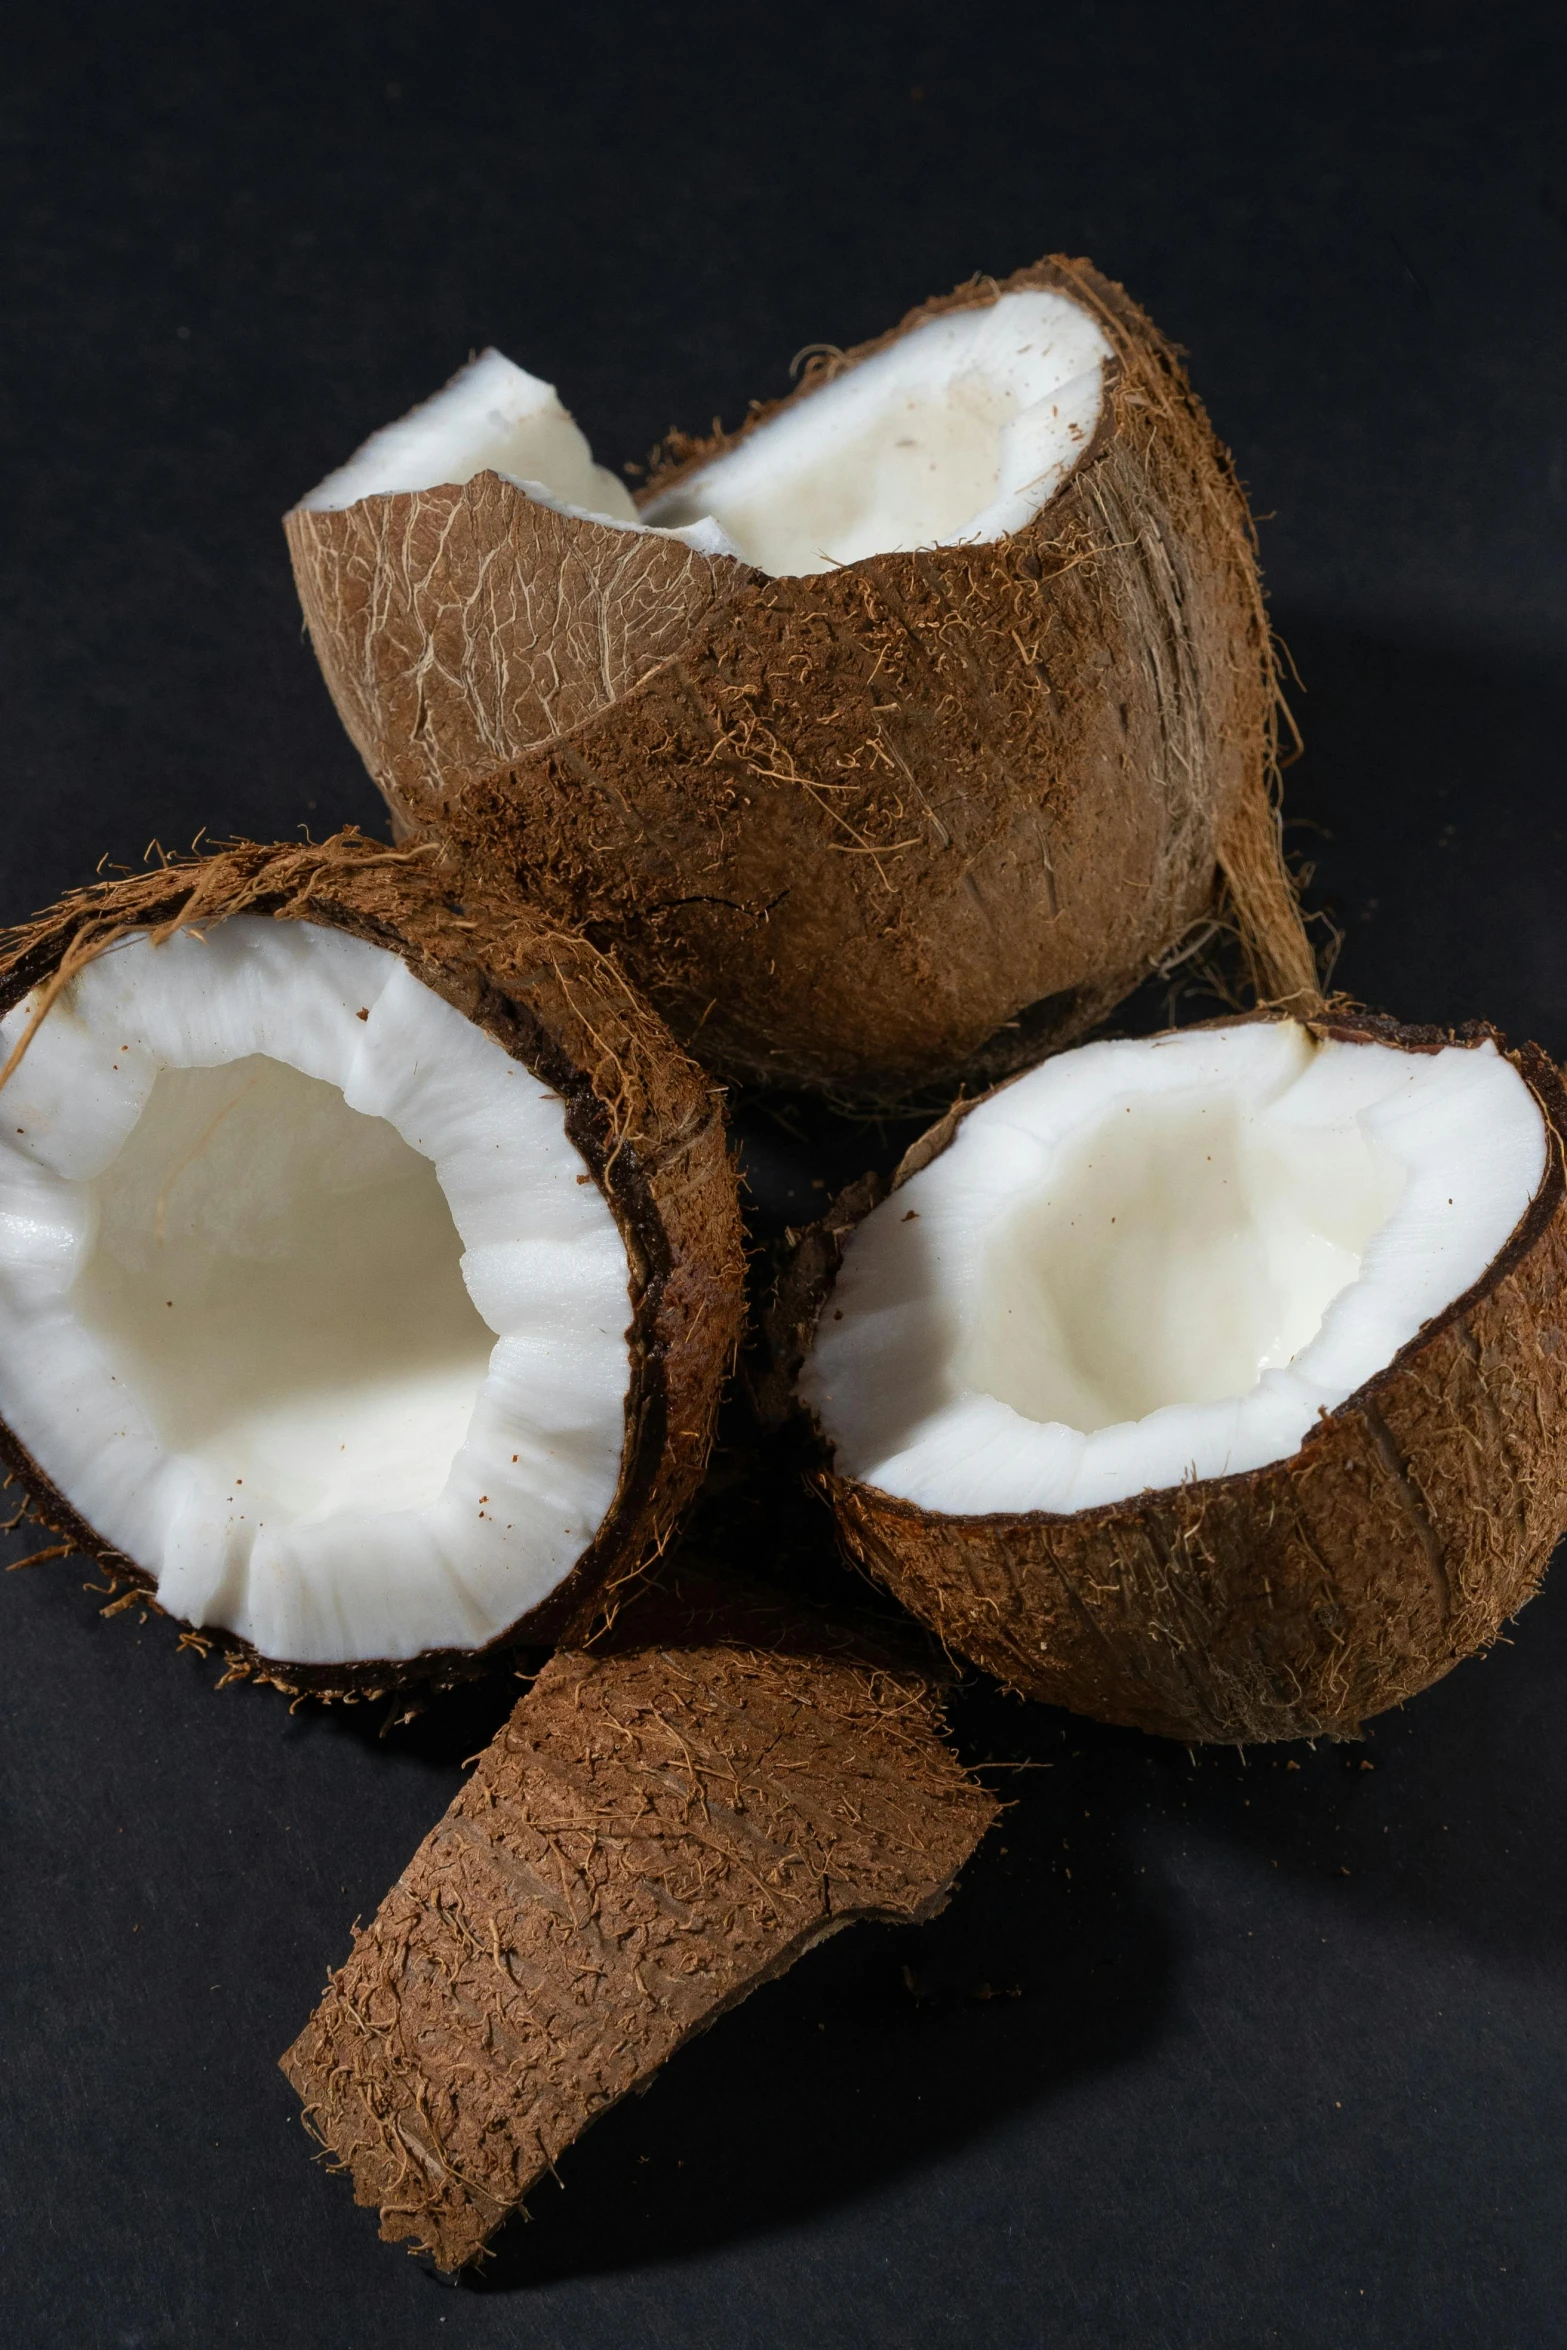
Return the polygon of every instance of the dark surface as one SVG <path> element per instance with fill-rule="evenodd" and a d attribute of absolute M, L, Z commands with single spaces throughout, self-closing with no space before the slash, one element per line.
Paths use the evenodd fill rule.
<path fill-rule="evenodd" d="M 974 268 L 1003 272 L 1054 246 L 1093 254 L 1179 339 L 1253 490 L 1310 753 L 1289 779 L 1295 841 L 1345 932 L 1341 981 L 1411 1020 L 1489 1016 L 1567 1051 L 1567 300 L 1567 40 L 1559 7 L 794 5 L 772 13 L 540 8 L 57 9 L 13 26 L 0 111 L 6 244 L 1 912 L 10 917 L 149 840 L 378 820 L 301 640 L 276 516 L 297 493 L 486 340 L 557 380 L 609 461 L 779 389 L 798 345 L 861 338 Z M 453 2345 L 1053 2347 L 1555 2345 L 1567 2332 L 1567 1582 L 1549 1586 L 1506 1644 L 1344 1751 L 1189 1755 L 971 1691 L 958 1709 L 967 1751 L 1037 1765 L 1004 1778 L 1018 1802 L 945 1917 L 918 1936 L 846 1935 L 716 2031 L 575 2150 L 478 2289 L 438 2284 L 313 2167 L 275 2056 L 510 1699 L 495 1685 L 378 1744 L 374 1721 L 228 1690 L 157 1623 L 104 1622 L 76 1564 L 51 1563 L 0 1584 L 0 2336 L 19 2350 Z M 757 1122 L 752 1162 L 773 1214 L 798 1213 L 860 1144 Z"/>

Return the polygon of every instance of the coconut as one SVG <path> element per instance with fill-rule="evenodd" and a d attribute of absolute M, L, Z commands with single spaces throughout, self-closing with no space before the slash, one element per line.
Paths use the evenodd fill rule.
<path fill-rule="evenodd" d="M 455 2268 L 472 2258 L 588 2123 L 650 2077 L 687 2040 L 819 1942 L 860 1918 L 912 1922 L 934 1915 L 998 1807 L 943 1742 L 938 1687 L 930 1674 L 818 1616 L 736 1595 L 683 1572 L 673 1586 L 635 1600 L 599 1650 L 553 1657 L 354 1945 L 306 2029 L 281 2061 L 315 2135 L 352 2179 L 357 2202 L 380 2209 L 380 2232 Z"/>
<path fill-rule="evenodd" d="M 1562 1169 L 1567 1103 L 1554 1067 L 1533 1047 L 1511 1056 L 1488 1028 L 1449 1034 L 1348 1015 L 1312 1024 L 1262 1019 L 1078 1048 L 955 1113 L 911 1154 L 890 1196 L 829 1218 L 800 1260 L 804 1287 L 780 1298 L 804 1402 L 831 1457 L 822 1475 L 846 1549 L 957 1650 L 1030 1697 L 1190 1741 L 1353 1735 L 1363 1718 L 1412 1695 L 1489 1641 L 1534 1591 L 1567 1518 L 1567 1220 Z"/>
<path fill-rule="evenodd" d="M 1125 293 L 1082 262 L 1056 260 L 928 302 L 878 342 L 812 356 L 796 394 L 703 443 L 674 435 L 638 506 L 594 460 L 553 389 L 489 351 L 410 417 L 376 435 L 285 519 L 304 614 L 337 708 L 403 833 L 445 833 L 493 877 L 518 876 L 552 913 L 612 949 L 676 1031 L 722 1073 L 874 1101 L 965 1072 L 1001 1074 L 1078 1035 L 1215 920 L 1238 930 L 1260 996 L 1314 1009 L 1316 975 L 1281 852 L 1274 796 L 1277 683 L 1246 501 L 1172 350 Z"/>
<path fill-rule="evenodd" d="M 380 849 L 350 832 L 320 846 L 249 847 L 81 891 L 0 943 L 0 1451 L 44 1524 L 229 1652 L 239 1673 L 329 1695 L 454 1674 L 499 1644 L 548 1640 L 589 1617 L 604 1593 L 663 1547 L 700 1480 L 741 1319 L 742 1261 L 735 1185 L 714 1090 L 600 953 L 521 907 L 497 918 L 456 900 L 436 852 Z"/>

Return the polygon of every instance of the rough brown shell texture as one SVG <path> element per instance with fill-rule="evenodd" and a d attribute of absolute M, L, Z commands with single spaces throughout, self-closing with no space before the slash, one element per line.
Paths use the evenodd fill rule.
<path fill-rule="evenodd" d="M 1316 1425 L 1294 1456 L 1247 1474 L 1194 1482 L 1072 1515 L 938 1515 L 829 1470 L 821 1473 L 845 1549 L 956 1652 L 1024 1694 L 1097 1718 L 1195 1742 L 1355 1735 L 1362 1720 L 1413 1695 L 1492 1640 L 1535 1591 L 1567 1520 L 1567 1214 L 1562 1166 L 1567 1104 L 1557 1072 L 1534 1047 L 1513 1056 L 1547 1120 L 1548 1169 L 1529 1212 L 1481 1282 L 1425 1327 L 1387 1368 Z M 1430 1051 L 1452 1037 L 1380 1021 L 1334 1022 L 1327 1033 Z M 812 1243 L 830 1277 L 858 1205 Z M 785 1324 L 798 1350 L 808 1322 L 797 1294 L 784 1299 Z"/>
<path fill-rule="evenodd" d="M 720 1396 L 742 1330 L 744 1263 L 738 1201 L 718 1093 L 603 954 L 527 907 L 509 907 L 503 922 L 453 895 L 453 876 L 437 846 L 393 850 L 348 831 L 320 845 L 231 845 L 206 858 L 84 889 L 0 940 L 0 1015 L 36 987 L 47 1001 L 73 973 L 131 929 L 162 936 L 244 913 L 337 927 L 398 954 L 416 977 L 491 1035 L 563 1097 L 568 1133 L 609 1204 L 628 1252 L 630 1303 L 626 1430 L 617 1492 L 592 1544 L 560 1587 L 503 1635 L 503 1643 L 542 1643 L 587 1626 L 614 1587 L 663 1550 L 703 1478 Z M 447 1680 L 473 1666 L 473 1658 L 441 1650 L 406 1661 L 318 1667 L 261 1657 L 236 1636 L 212 1628 L 209 1638 L 230 1656 L 232 1672 L 319 1695 L 375 1694 L 407 1680 Z M 102 1541 L 0 1422 L 0 1456 L 24 1486 L 37 1519 L 134 1587 L 152 1591 L 150 1572 Z"/>
<path fill-rule="evenodd" d="M 445 831 L 491 876 L 519 878 L 556 915 L 612 949 L 677 1032 L 722 1073 L 875 1101 L 962 1075 L 996 1076 L 1081 1033 L 1214 914 L 1238 931 L 1259 996 L 1313 1008 L 1317 977 L 1282 857 L 1275 797 L 1277 682 L 1246 500 L 1173 351 L 1122 290 L 1081 262 L 1059 259 L 931 301 L 880 342 L 815 365 L 795 399 L 929 318 L 1025 287 L 1057 288 L 1094 314 L 1114 349 L 1099 428 L 1061 490 L 1026 528 L 996 544 L 874 556 L 820 576 L 772 578 L 730 559 L 546 511 L 496 475 L 285 520 L 304 615 L 339 712 L 404 832 Z M 740 435 L 666 444 L 679 454 L 648 494 L 743 439 L 777 409 L 757 409 Z"/>
<path fill-rule="evenodd" d="M 659 1622 L 633 1602 L 603 1653 L 560 1653 L 549 1663 L 356 1943 L 282 2067 L 303 2100 L 306 2122 L 352 2180 L 357 2202 L 379 2208 L 384 2239 L 407 2239 L 449 2269 L 469 2261 L 587 2124 L 652 2075 L 680 2045 L 828 1935 L 862 1917 L 911 1922 L 934 1914 L 998 1808 L 944 1744 L 937 1692 L 928 1678 L 834 1637 L 826 1622 L 731 1621 L 722 1599 Z"/>

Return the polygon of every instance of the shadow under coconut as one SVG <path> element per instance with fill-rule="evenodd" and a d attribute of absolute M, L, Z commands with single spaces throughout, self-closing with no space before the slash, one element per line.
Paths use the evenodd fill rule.
<path fill-rule="evenodd" d="M 1567 1691 L 1567 1554 L 1559 1554 L 1551 1577 L 1494 1650 L 1470 1660 L 1405 1706 L 1371 1720 L 1358 1742 L 1196 1751 L 1146 1742 L 1158 1759 L 1140 1775 L 1147 1814 L 1247 1849 L 1260 1863 L 1333 1887 L 1334 1897 L 1365 1917 L 1387 1917 L 1428 1929 L 1479 1955 L 1555 1972 L 1567 1970 L 1567 1877 L 1559 1863 L 1567 1826 L 1567 1751 L 1560 1728 Z M 1113 1734 L 1073 1729 L 1073 1745 L 1103 1747 L 1098 1766 L 1110 1804 L 1130 1798 L 1125 1761 L 1116 1762 Z"/>
<path fill-rule="evenodd" d="M 459 2277 L 461 2290 L 496 2294 L 679 2259 L 799 2221 L 928 2164 L 1070 2084 L 1130 2060 L 1157 2038 L 1171 2009 L 1177 1961 L 1174 1933 L 1112 1814 L 1082 1843 L 1066 1814 L 1082 1808 L 1069 1770 L 1034 1762 L 1041 1711 L 977 1688 L 963 1702 L 966 1759 L 1006 1766 L 987 1774 L 1009 1806 L 965 1872 L 946 1911 L 923 1928 L 856 1927 L 831 1940 L 677 2054 L 643 2096 L 626 2099 L 560 2158 L 558 2188 L 546 2183 L 495 2239 L 487 2260 Z"/>
<path fill-rule="evenodd" d="M 801 1228 L 820 1217 L 839 1192 L 870 1171 L 890 1175 L 911 1143 L 927 1130 L 937 1113 L 929 1109 L 898 1117 L 849 1116 L 807 1096 L 736 1090 L 729 1099 L 730 1126 L 738 1149 L 745 1223 L 751 1240 L 772 1245 L 790 1228 Z"/>
<path fill-rule="evenodd" d="M 417 1687 L 357 1703 L 302 1701 L 298 1713 L 302 1734 L 344 1736 L 405 1763 L 416 1763 L 449 1780 L 453 1794 L 470 1766 L 508 1718 L 544 1657 L 541 1651 L 505 1658 L 449 1688 L 422 1691 Z"/>

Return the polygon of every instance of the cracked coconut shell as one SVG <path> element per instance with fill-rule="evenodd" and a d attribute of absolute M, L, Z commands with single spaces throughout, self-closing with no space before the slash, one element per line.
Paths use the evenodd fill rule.
<path fill-rule="evenodd" d="M 813 576 L 771 577 L 734 558 L 547 508 L 498 474 L 286 517 L 303 612 L 334 702 L 403 833 L 445 833 L 491 878 L 517 879 L 555 916 L 610 948 L 677 1033 L 723 1074 L 876 1101 L 967 1074 L 999 1076 L 1080 1035 L 1212 917 L 1235 927 L 1260 998 L 1314 1006 L 1316 975 L 1282 857 L 1274 795 L 1278 685 L 1246 500 L 1172 349 L 1122 289 L 1080 261 L 1056 260 L 931 301 L 881 341 L 812 362 L 793 404 L 930 319 L 1026 288 L 1055 289 L 1089 312 L 1111 345 L 1097 429 L 1057 492 L 1025 526 L 999 542 L 874 555 Z M 674 438 L 651 498 L 753 433 L 787 401 L 710 442 Z"/>
<path fill-rule="evenodd" d="M 428 1649 L 414 1657 L 316 1665 L 270 1654 L 210 1623 L 203 1637 L 228 1655 L 232 1675 L 321 1696 L 375 1694 L 407 1681 L 451 1681 L 491 1650 L 582 1634 L 599 1616 L 610 1593 L 665 1548 L 704 1475 L 721 1392 L 743 1325 L 743 1259 L 737 1195 L 718 1094 L 600 952 L 526 907 L 510 907 L 502 922 L 458 901 L 436 848 L 386 849 L 350 830 L 318 846 L 233 844 L 208 857 L 80 890 L 0 942 L 0 1016 L 39 989 L 31 1026 L 0 1080 L 8 1079 L 50 1008 L 75 975 L 132 932 L 160 941 L 186 931 L 202 936 L 237 914 L 323 926 L 391 951 L 423 986 L 482 1030 L 563 1102 L 566 1134 L 609 1209 L 625 1249 L 629 1288 L 628 1369 L 617 1486 L 588 1547 L 549 1594 L 480 1650 Z M 151 1600 L 157 1581 L 145 1564 L 105 1541 L 0 1420 L 0 1457 L 27 1495 L 31 1517 Z"/>
<path fill-rule="evenodd" d="M 1411 1697 L 1491 1642 L 1536 1590 L 1567 1521 L 1567 1095 L 1550 1060 L 1532 1045 L 1510 1055 L 1545 1121 L 1545 1172 L 1528 1211 L 1486 1271 L 1339 1407 L 1323 1414 L 1294 1454 L 1244 1474 L 1205 1478 L 1073 1513 L 937 1514 L 823 1466 L 813 1473 L 835 1513 L 843 1550 L 961 1655 L 1023 1694 L 1091 1717 L 1197 1743 L 1356 1735 L 1362 1720 Z M 773 1360 L 760 1399 L 775 1419 L 807 1353 L 851 1230 L 887 1192 L 868 1178 L 804 1237 L 773 1301 Z M 1313 1024 L 1322 1035 L 1422 1052 L 1498 1039 L 1479 1025 L 1460 1034 L 1347 1016 Z M 945 1151 L 973 1104 L 961 1104 L 908 1153 L 893 1188 Z"/>
<path fill-rule="evenodd" d="M 472 2258 L 586 2126 L 655 2072 L 686 2041 L 833 1932 L 862 1919 L 916 1922 L 936 1913 L 998 1808 L 944 1743 L 937 1687 L 928 1674 L 815 1616 L 748 1600 L 686 1575 L 634 1601 L 593 1653 L 560 1653 L 547 1665 L 365 1929 L 281 2066 L 303 2101 L 306 2124 L 352 2181 L 357 2202 L 380 2210 L 380 2233 L 455 2269 Z"/>

